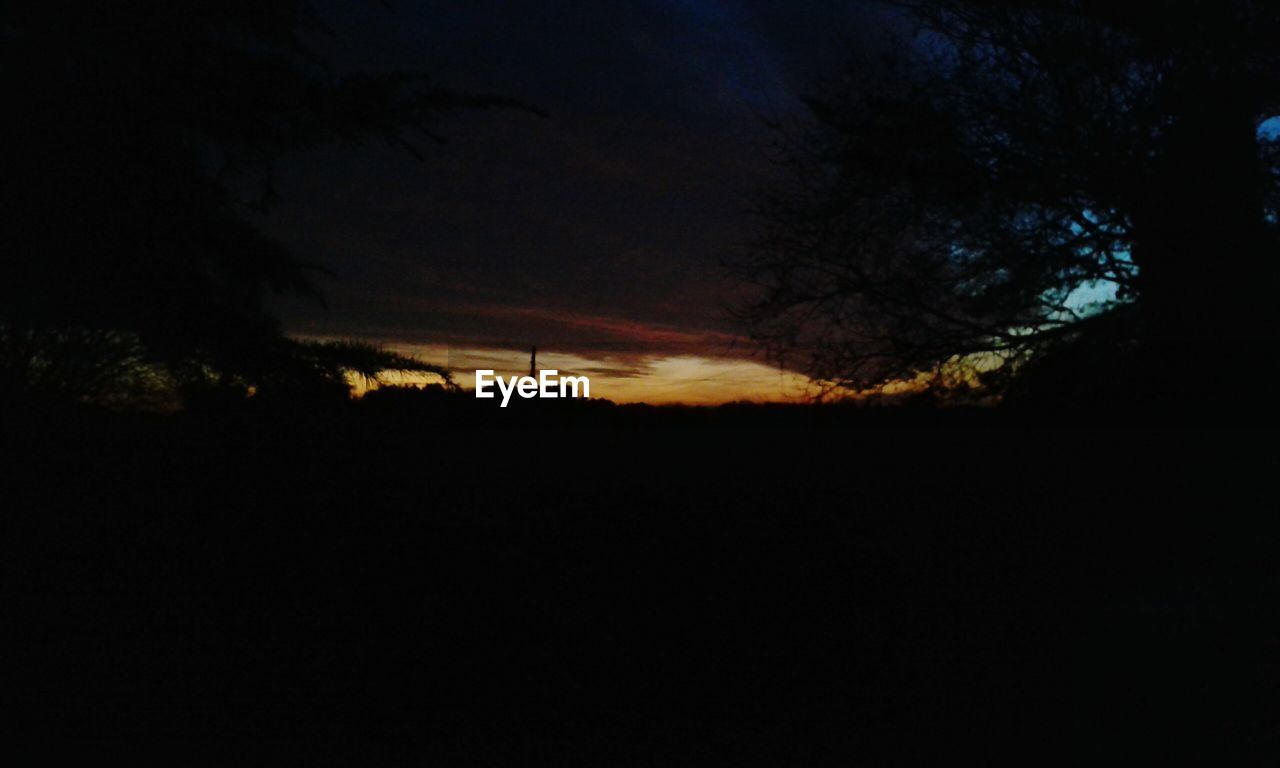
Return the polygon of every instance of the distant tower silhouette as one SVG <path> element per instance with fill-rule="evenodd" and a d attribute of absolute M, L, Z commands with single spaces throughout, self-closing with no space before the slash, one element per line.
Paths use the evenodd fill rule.
<path fill-rule="evenodd" d="M 537 348 L 535 344 L 531 349 L 530 370 L 528 375 L 532 378 L 536 378 L 536 356 Z"/>

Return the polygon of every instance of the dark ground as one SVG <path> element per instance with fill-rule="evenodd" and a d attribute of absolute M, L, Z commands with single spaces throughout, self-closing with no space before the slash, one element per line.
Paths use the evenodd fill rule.
<path fill-rule="evenodd" d="M 4 620 L 9 739 L 32 765 L 75 754 L 101 760 L 158 757 L 179 765 L 396 764 L 787 765 L 1024 764 L 1275 764 L 1280 749 L 1276 485 L 1280 462 L 1273 432 L 1247 429 L 1028 427 L 988 414 L 847 417 L 822 422 L 803 411 L 650 412 L 494 427 L 386 403 L 317 414 L 193 414 L 175 417 L 10 417 L 3 439 L 10 447 L 4 509 Z"/>

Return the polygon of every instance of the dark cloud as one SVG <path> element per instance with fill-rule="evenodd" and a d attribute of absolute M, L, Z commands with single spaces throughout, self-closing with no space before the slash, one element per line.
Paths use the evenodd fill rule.
<path fill-rule="evenodd" d="M 596 366 L 592 367 L 586 367 L 572 371 L 563 371 L 562 375 L 583 375 L 605 377 L 616 379 L 639 379 L 649 375 L 652 371 L 652 365 L 638 364 L 628 366 L 624 365 L 609 367 Z"/>
<path fill-rule="evenodd" d="M 510 111 L 458 115 L 441 127 L 449 143 L 423 146 L 424 163 L 383 147 L 306 154 L 279 171 L 285 203 L 271 217 L 270 227 L 305 258 L 328 266 L 336 277 L 322 281 L 330 309 L 294 304 L 284 308 L 289 328 L 299 333 L 366 336 L 388 341 L 501 347 L 529 345 L 591 355 L 736 354 L 735 332 L 723 309 L 734 293 L 719 264 L 749 237 L 748 195 L 770 177 L 762 118 L 796 109 L 796 93 L 840 61 L 869 15 L 839 3 L 591 2 L 436 2 L 383 13 L 375 3 L 323 8 L 335 33 L 322 43 L 339 69 L 425 69 L 452 86 L 522 98 L 549 113 L 545 120 Z"/>

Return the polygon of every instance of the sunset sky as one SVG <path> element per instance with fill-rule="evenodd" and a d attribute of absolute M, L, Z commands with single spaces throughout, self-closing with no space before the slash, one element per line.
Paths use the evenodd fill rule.
<path fill-rule="evenodd" d="M 689 355 L 665 356 L 643 354 L 629 360 L 621 358 L 591 358 L 569 353 L 539 350 L 536 361 L 538 370 L 556 370 L 562 375 L 587 376 L 590 380 L 590 396 L 620 403 L 631 403 L 708 405 L 747 400 L 758 401 L 797 401 L 811 396 L 813 390 L 807 377 L 750 360 L 730 357 Z M 528 375 L 530 350 L 464 349 L 425 345 L 388 345 L 390 349 L 449 369 L 457 385 L 466 389 L 474 387 L 475 370 L 492 370 L 502 377 Z M 386 377 L 389 384 L 426 384 L 440 382 L 438 377 L 417 374 L 392 375 Z M 354 381 L 358 394 L 366 390 L 365 382 Z"/>
<path fill-rule="evenodd" d="M 300 257 L 333 273 L 316 278 L 329 306 L 291 300 L 279 308 L 294 335 L 367 339 L 438 362 L 450 351 L 461 383 L 476 366 L 527 370 L 528 348 L 537 344 L 541 366 L 590 373 L 595 394 L 620 401 L 711 403 L 741 399 L 776 400 L 796 397 L 804 381 L 757 358 L 725 310 L 740 297 L 723 267 L 752 235 L 751 200 L 773 174 L 764 120 L 795 114 L 801 96 L 837 75 L 853 46 L 884 39 L 887 20 L 848 3 L 659 2 L 596 0 L 549 9 L 536 2 L 432 2 L 384 10 L 375 2 L 356 11 L 321 6 L 334 32 L 324 46 L 338 69 L 418 69 L 453 87 L 514 97 L 547 112 L 547 118 L 507 111 L 459 113 L 438 126 L 445 143 L 419 142 L 423 163 L 392 147 L 376 146 L 301 154 L 277 170 L 282 202 L 263 223 Z"/>

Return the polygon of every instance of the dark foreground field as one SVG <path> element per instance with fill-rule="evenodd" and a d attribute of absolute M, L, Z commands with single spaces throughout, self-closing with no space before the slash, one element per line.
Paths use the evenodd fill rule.
<path fill-rule="evenodd" d="M 820 429 L 802 418 L 634 418 L 604 426 L 459 427 L 408 412 L 353 410 L 324 415 L 25 418 L 5 425 L 9 475 L 3 501 L 5 682 L 11 740 L 33 765 L 72 753 L 106 758 L 160 757 L 175 765 L 391 764 L 886 765 L 992 762 L 1101 764 L 1274 763 L 1280 751 L 1276 478 L 1280 460 L 1273 433 L 1251 430 L 1028 428 L 984 417 L 863 421 Z"/>

